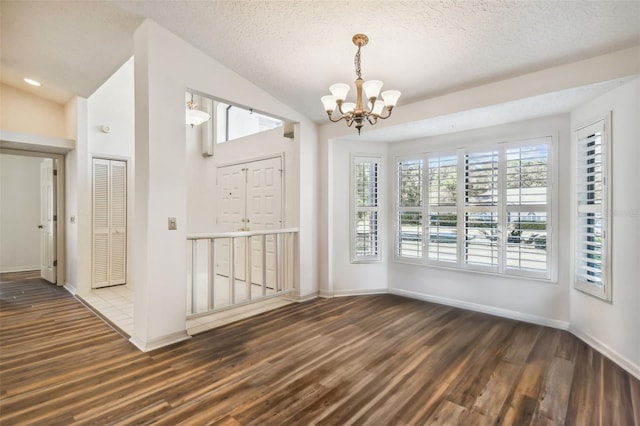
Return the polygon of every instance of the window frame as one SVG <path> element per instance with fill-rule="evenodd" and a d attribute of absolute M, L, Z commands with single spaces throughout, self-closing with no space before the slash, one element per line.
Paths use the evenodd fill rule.
<path fill-rule="evenodd" d="M 351 263 L 373 263 L 382 261 L 383 240 L 381 233 L 381 227 L 383 218 L 381 204 L 383 198 L 381 188 L 381 177 L 383 173 L 383 164 L 381 155 L 371 154 L 362 154 L 352 153 L 350 164 L 350 251 Z M 357 165 L 363 163 L 373 163 L 377 164 L 376 177 L 376 206 L 357 206 L 357 199 L 356 177 Z M 377 217 L 377 223 L 375 233 L 375 240 L 377 241 L 376 252 L 374 255 L 359 255 L 356 246 L 358 241 L 357 228 L 357 214 L 360 212 L 375 212 Z"/>
<path fill-rule="evenodd" d="M 572 159 L 574 164 L 572 193 L 573 197 L 572 232 L 572 260 L 573 264 L 572 271 L 574 288 L 609 303 L 612 301 L 611 261 L 612 257 L 611 242 L 612 223 L 611 216 L 612 207 L 611 198 L 612 179 L 611 166 L 611 111 L 606 114 L 575 129 L 573 133 L 574 142 Z M 602 285 L 579 279 L 580 248 L 580 213 L 587 213 L 600 214 L 602 218 L 601 255 L 600 273 Z M 580 157 L 581 143 L 599 131 L 601 134 L 600 141 L 602 161 L 602 169 L 601 173 L 602 181 L 602 200 L 600 204 L 580 205 L 580 184 L 581 186 Z"/>
<path fill-rule="evenodd" d="M 455 148 L 443 151 L 425 152 L 419 155 L 404 155 L 395 157 L 395 171 L 394 198 L 395 244 L 393 254 L 393 260 L 400 263 L 418 264 L 433 267 L 537 280 L 557 283 L 557 251 L 558 237 L 555 231 L 558 207 L 557 181 L 558 177 L 556 161 L 557 155 L 557 133 L 545 132 L 532 135 L 522 135 L 504 140 L 476 144 L 467 148 Z M 507 211 L 521 210 L 527 205 L 517 204 L 518 208 L 509 207 L 506 200 L 507 190 L 506 180 L 507 166 L 506 152 L 510 149 L 542 144 L 547 145 L 547 158 L 546 227 L 547 237 L 546 269 L 538 271 L 532 269 L 507 267 Z M 488 152 L 498 151 L 498 200 L 495 206 L 491 207 L 498 216 L 496 228 L 497 234 L 502 238 L 497 247 L 498 253 L 497 266 L 472 265 L 465 262 L 465 223 L 464 219 L 466 210 L 465 205 L 465 158 L 467 154 Z M 434 158 L 457 156 L 457 189 L 457 201 L 455 206 L 457 225 L 457 254 L 455 262 L 429 259 L 430 243 L 429 230 L 432 210 L 429 198 L 429 160 Z M 410 258 L 399 255 L 398 229 L 399 223 L 399 193 L 398 169 L 399 163 L 411 160 L 423 160 L 422 206 L 423 218 L 422 241 L 423 249 L 421 258 Z M 471 210 L 477 210 L 474 206 Z"/>
<path fill-rule="evenodd" d="M 214 99 L 212 109 L 212 119 L 210 120 L 213 124 L 213 137 L 216 145 L 235 141 L 255 135 L 277 129 L 285 127 L 285 120 L 269 114 L 256 111 L 250 108 L 218 99 Z M 245 115 L 255 115 L 258 123 L 258 127 L 261 127 L 260 120 L 268 120 L 279 123 L 275 126 L 267 129 L 264 129 L 249 133 L 231 137 L 230 132 L 232 128 L 237 132 L 238 124 L 234 121 L 238 118 L 230 116 L 232 108 L 241 112 Z"/>

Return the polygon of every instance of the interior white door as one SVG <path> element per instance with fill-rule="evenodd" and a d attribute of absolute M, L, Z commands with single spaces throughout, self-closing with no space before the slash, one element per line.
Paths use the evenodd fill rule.
<path fill-rule="evenodd" d="M 56 283 L 56 229 L 55 225 L 56 205 L 56 188 L 54 172 L 54 163 L 53 159 L 43 159 L 40 165 L 40 235 L 41 265 L 40 269 L 42 278 L 52 283 Z"/>
<path fill-rule="evenodd" d="M 126 277 L 126 162 L 122 161 L 103 159 L 93 159 L 92 207 L 93 221 L 92 270 L 92 288 L 97 288 L 126 283 Z"/>
<path fill-rule="evenodd" d="M 247 217 L 246 222 L 250 230 L 269 230 L 282 228 L 282 170 L 281 157 L 252 162 L 247 164 Z M 263 284 L 263 265 L 266 269 L 267 287 L 274 289 L 277 277 L 277 241 L 275 236 L 267 236 L 265 243 L 265 254 L 266 267 L 263 263 L 263 249 L 262 238 L 253 237 L 251 247 L 252 283 Z"/>

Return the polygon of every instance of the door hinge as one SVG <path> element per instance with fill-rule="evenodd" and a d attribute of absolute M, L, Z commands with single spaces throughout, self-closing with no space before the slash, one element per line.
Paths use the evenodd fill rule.
<path fill-rule="evenodd" d="M 56 267 L 57 267 L 57 262 L 58 264 L 57 260 L 54 260 L 53 262 L 53 266 Z"/>
<path fill-rule="evenodd" d="M 57 215 L 54 215 L 53 217 L 53 221 L 57 221 Z"/>
<path fill-rule="evenodd" d="M 57 176 L 58 172 L 55 168 L 53 171 L 53 176 Z"/>

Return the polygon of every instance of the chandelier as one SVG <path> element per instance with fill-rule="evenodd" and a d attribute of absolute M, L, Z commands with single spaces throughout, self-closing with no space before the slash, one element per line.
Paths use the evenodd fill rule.
<path fill-rule="evenodd" d="M 191 100 L 186 103 L 187 108 L 186 111 L 186 123 L 193 127 L 202 124 L 210 119 L 210 114 L 200 110 L 196 109 L 198 104 L 194 101 L 193 97 L 193 93 L 191 93 Z"/>
<path fill-rule="evenodd" d="M 354 122 L 359 135 L 366 119 L 372 125 L 376 124 L 378 119 L 385 119 L 389 117 L 402 92 L 395 90 L 388 90 L 381 93 L 383 100 L 378 99 L 383 85 L 383 81 L 375 80 L 362 81 L 361 73 L 360 52 L 362 47 L 368 43 L 368 37 L 363 34 L 355 34 L 352 39 L 353 43 L 358 47 L 354 61 L 357 78 L 355 82 L 356 88 L 356 103 L 345 102 L 350 86 L 343 83 L 332 84 L 329 89 L 332 94 L 320 98 L 331 122 L 337 122 L 344 119 L 350 128 Z M 367 100 L 366 109 L 363 100 L 363 89 Z M 339 116 L 333 116 L 337 105 Z"/>

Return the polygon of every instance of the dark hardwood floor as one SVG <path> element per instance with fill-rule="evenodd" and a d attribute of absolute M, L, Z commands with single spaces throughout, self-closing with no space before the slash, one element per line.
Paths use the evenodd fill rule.
<path fill-rule="evenodd" d="M 321 299 L 288 306 L 198 335 L 187 341 L 145 354 L 140 352 L 64 290 L 36 278 L 15 280 L 2 276 L 0 288 L 0 424 L 66 425 L 71 424 L 110 424 L 325 425 L 480 425 L 501 424 L 640 425 L 640 382 L 567 332 L 389 295 Z"/>

